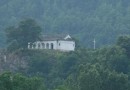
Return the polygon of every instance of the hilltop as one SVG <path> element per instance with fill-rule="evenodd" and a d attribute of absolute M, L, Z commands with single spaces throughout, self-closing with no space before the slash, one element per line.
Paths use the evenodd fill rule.
<path fill-rule="evenodd" d="M 79 0 L 70 0 L 41 0 L 0 0 L 0 14 L 1 12 L 0 19 L 0 46 L 1 48 L 6 46 L 5 41 L 6 39 L 4 30 L 9 26 L 11 26 L 26 18 L 31 18 L 36 20 L 42 28 L 43 33 L 56 34 L 64 34 L 68 33 L 70 34 L 79 40 L 81 44 L 82 45 L 86 47 L 92 47 L 93 42 L 92 42 L 95 37 L 96 39 L 96 46 L 99 47 L 106 45 L 110 45 L 113 44 L 117 37 L 121 35 L 130 34 L 130 29 L 129 31 L 130 25 L 129 19 L 130 15 L 130 4 L 129 0 Z"/>

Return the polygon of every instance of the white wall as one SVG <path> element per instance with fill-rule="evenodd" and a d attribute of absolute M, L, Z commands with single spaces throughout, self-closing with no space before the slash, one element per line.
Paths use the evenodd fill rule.
<path fill-rule="evenodd" d="M 59 41 L 58 44 L 58 48 L 59 50 L 68 51 L 74 51 L 75 49 L 75 42 L 73 41 Z"/>
<path fill-rule="evenodd" d="M 37 47 L 31 49 L 35 49 L 51 49 L 51 45 L 53 42 L 53 48 L 54 50 L 67 51 L 74 51 L 75 49 L 75 42 L 73 41 L 68 41 L 61 40 L 57 41 L 38 41 L 34 43 L 36 46 Z M 45 45 L 45 47 L 43 48 L 42 43 L 46 44 Z M 47 48 L 47 42 L 49 44 L 49 48 Z M 38 47 L 38 44 L 40 44 L 40 47 Z M 29 49 L 29 46 L 28 47 Z"/>

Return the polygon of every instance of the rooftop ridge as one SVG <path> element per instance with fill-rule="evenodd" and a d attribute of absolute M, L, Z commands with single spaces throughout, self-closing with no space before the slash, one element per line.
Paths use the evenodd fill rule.
<path fill-rule="evenodd" d="M 46 40 L 44 41 L 49 41 L 53 40 L 51 41 L 58 40 L 65 40 L 68 41 L 66 40 L 70 41 L 71 40 L 72 41 L 73 40 L 69 34 L 65 35 L 66 34 L 51 34 L 53 35 L 47 34 L 43 34 L 40 36 L 40 40 L 44 40 L 42 41 Z"/>

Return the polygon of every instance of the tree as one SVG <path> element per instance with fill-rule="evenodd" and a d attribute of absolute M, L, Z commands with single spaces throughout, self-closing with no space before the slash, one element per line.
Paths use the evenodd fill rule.
<path fill-rule="evenodd" d="M 45 90 L 44 87 L 43 80 L 41 78 L 37 77 L 31 77 L 29 78 L 20 74 L 13 74 L 9 72 L 7 72 L 0 75 L 0 90 Z"/>
<path fill-rule="evenodd" d="M 89 68 L 87 64 L 85 67 L 84 65 L 80 72 L 79 79 L 79 86 L 80 90 L 101 90 L 101 77 L 99 71 L 98 71 L 96 66 L 92 66 L 92 68 Z"/>
<path fill-rule="evenodd" d="M 122 73 L 118 73 L 114 71 L 111 71 L 107 69 L 105 69 L 99 64 L 96 64 L 92 65 L 86 65 L 82 67 L 82 70 L 80 70 L 79 80 L 79 84 L 80 90 L 128 90 L 128 85 L 129 81 L 128 79 L 128 75 Z"/>
<path fill-rule="evenodd" d="M 122 48 L 118 46 L 115 46 L 107 48 L 103 48 L 99 50 L 98 49 L 98 53 L 101 53 L 96 55 L 96 59 L 98 59 L 98 63 L 99 62 L 103 65 L 105 66 L 103 67 L 110 69 L 111 70 L 115 70 L 116 72 L 123 73 L 125 74 L 129 72 L 129 67 L 130 61 L 126 54 L 126 51 Z"/>
<path fill-rule="evenodd" d="M 11 44 L 7 47 L 11 48 L 13 45 L 15 47 L 14 43 L 11 43 L 15 41 L 16 44 L 17 42 L 17 48 L 21 48 L 26 49 L 29 42 L 33 42 L 32 43 L 39 39 L 39 38 L 41 31 L 41 27 L 34 21 L 36 20 L 31 19 L 28 19 L 21 21 L 16 28 L 15 26 L 14 26 L 7 28 L 6 32 L 7 38 L 8 45 L 9 44 Z"/>
<path fill-rule="evenodd" d="M 130 36 L 120 36 L 117 41 L 117 45 L 125 49 L 126 51 L 127 56 L 129 56 L 130 54 Z"/>

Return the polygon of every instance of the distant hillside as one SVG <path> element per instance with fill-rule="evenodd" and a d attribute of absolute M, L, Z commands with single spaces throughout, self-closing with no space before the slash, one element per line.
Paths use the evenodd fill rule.
<path fill-rule="evenodd" d="M 56 33 L 54 34 L 61 33 L 68 33 L 80 40 L 81 44 L 87 47 L 92 47 L 93 43 L 93 39 L 96 38 L 97 46 L 98 47 L 105 45 L 111 45 L 119 35 L 130 34 L 130 4 L 129 0 L 0 0 L 0 47 L 4 47 L 6 38 L 4 32 L 5 28 L 9 26 L 14 25 L 20 21 L 26 18 L 32 18 L 36 20 L 43 29 L 43 33 L 47 33 L 51 34 Z"/>

